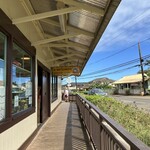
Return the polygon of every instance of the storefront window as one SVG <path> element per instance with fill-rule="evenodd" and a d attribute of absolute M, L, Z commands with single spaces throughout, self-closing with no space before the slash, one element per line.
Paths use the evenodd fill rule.
<path fill-rule="evenodd" d="M 14 43 L 13 46 L 13 51 L 12 68 L 12 112 L 13 114 L 18 113 L 31 107 L 32 105 L 32 69 L 32 61 L 30 55 L 25 52 L 24 50 Z"/>
<path fill-rule="evenodd" d="M 6 57 L 5 59 L 6 55 L 5 53 L 6 53 L 7 44 L 7 40 L 6 36 L 2 33 L 0 31 L 0 120 L 1 122 L 4 118 L 5 120 L 6 108 L 6 97 L 5 99 L 6 94 L 5 92 L 6 90 L 5 91 L 6 87 Z"/>

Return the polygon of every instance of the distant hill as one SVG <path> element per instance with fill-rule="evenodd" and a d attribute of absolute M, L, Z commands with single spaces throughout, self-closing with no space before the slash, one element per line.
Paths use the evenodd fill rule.
<path fill-rule="evenodd" d="M 80 88 L 86 88 L 87 89 L 91 84 L 95 83 L 102 84 L 106 84 L 104 83 L 108 84 L 112 83 L 116 80 L 114 80 L 107 78 L 98 78 L 91 81 L 87 82 L 77 82 L 77 87 Z M 75 81 L 74 83 L 73 81 L 71 84 L 71 87 L 75 87 L 76 85 Z M 68 85 L 66 84 L 67 85 L 63 85 L 63 87 Z"/>
<path fill-rule="evenodd" d="M 115 81 L 116 80 L 114 80 L 107 78 L 98 78 L 96 79 L 95 79 L 89 82 L 90 84 L 93 83 L 97 83 L 101 84 L 102 83 L 111 83 Z"/>

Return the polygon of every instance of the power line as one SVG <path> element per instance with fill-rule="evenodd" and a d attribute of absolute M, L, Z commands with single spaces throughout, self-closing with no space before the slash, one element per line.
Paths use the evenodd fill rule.
<path fill-rule="evenodd" d="M 94 64 L 102 61 L 114 56 L 123 52 L 131 48 L 132 47 L 136 46 L 138 44 L 136 43 L 124 49 L 120 50 L 117 52 L 111 55 L 105 57 L 95 62 L 89 64 L 89 65 L 93 65 Z M 140 43 L 144 43 L 146 41 L 150 40 L 150 37 L 149 37 L 141 41 L 140 42 Z"/>
<path fill-rule="evenodd" d="M 123 52 L 129 49 L 130 48 L 135 46 L 136 45 L 138 44 L 133 44 L 135 45 L 132 45 L 129 47 L 122 50 L 120 50 L 117 52 L 113 54 L 103 58 L 97 61 L 90 64 L 89 65 L 97 63 L 107 59 L 118 54 Z"/>
<path fill-rule="evenodd" d="M 88 77 L 82 77 L 84 78 L 80 77 L 82 78 L 78 77 L 80 79 L 94 78 L 98 77 L 112 74 L 121 72 L 131 69 L 135 67 L 139 67 L 139 63 L 138 65 L 136 65 L 126 68 L 119 70 L 111 72 L 109 72 L 105 74 L 101 74 L 96 76 Z"/>
<path fill-rule="evenodd" d="M 123 63 L 110 67 L 96 71 L 86 74 L 82 75 L 82 77 L 85 76 L 87 76 L 100 73 L 101 72 L 105 72 L 115 69 L 123 67 L 129 65 L 139 62 L 139 58 Z M 143 60 L 149 58 L 150 56 L 150 55 L 145 55 L 147 56 L 142 57 Z"/>
<path fill-rule="evenodd" d="M 140 64 L 139 64 L 126 68 L 119 70 L 111 72 L 109 72 L 105 74 L 101 74 L 96 76 L 84 77 L 78 77 L 79 80 L 82 79 L 95 78 L 108 75 L 118 73 L 125 72 L 123 71 L 129 70 L 136 67 L 140 67 Z M 144 66 L 145 64 L 145 66 L 149 64 L 150 63 L 143 63 Z"/>

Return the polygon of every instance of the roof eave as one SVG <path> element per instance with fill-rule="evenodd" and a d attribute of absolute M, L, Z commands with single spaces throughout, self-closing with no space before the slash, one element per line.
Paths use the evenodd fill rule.
<path fill-rule="evenodd" d="M 85 61 L 85 62 L 82 68 L 81 69 L 81 74 L 86 64 L 90 58 L 90 57 L 92 54 L 97 44 L 102 36 L 102 35 L 104 32 L 106 28 L 114 14 L 119 5 L 121 1 L 122 0 L 113 0 L 111 1 L 110 2 L 108 6 L 105 14 L 100 25 L 99 26 L 99 27 L 96 38 L 95 39 L 91 45 L 89 53 L 86 60 Z"/>

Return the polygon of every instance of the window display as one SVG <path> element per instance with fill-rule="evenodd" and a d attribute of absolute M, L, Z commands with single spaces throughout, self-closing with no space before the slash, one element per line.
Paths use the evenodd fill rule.
<path fill-rule="evenodd" d="M 0 121 L 4 119 L 5 119 L 6 107 L 6 101 L 5 94 L 6 96 L 5 92 L 6 90 L 5 91 L 6 85 L 6 57 L 5 59 L 6 55 L 5 53 L 6 51 L 7 43 L 7 39 L 5 35 L 4 34 L 0 32 Z"/>
<path fill-rule="evenodd" d="M 31 63 L 32 65 L 32 58 L 21 48 L 16 44 L 14 42 L 13 47 L 13 52 L 12 69 L 12 114 L 17 113 L 27 109 L 32 106 L 32 70 Z"/>
<path fill-rule="evenodd" d="M 35 113 L 36 108 L 35 107 L 35 98 L 36 94 L 35 87 L 35 71 L 36 63 L 35 59 L 36 55 L 36 50 L 33 46 L 32 47 L 30 42 L 15 25 L 12 24 L 12 20 L 0 9 L 0 14 L 1 18 L 0 25 L 0 133 L 1 133 L 10 128 L 24 119 L 31 115 Z"/>

